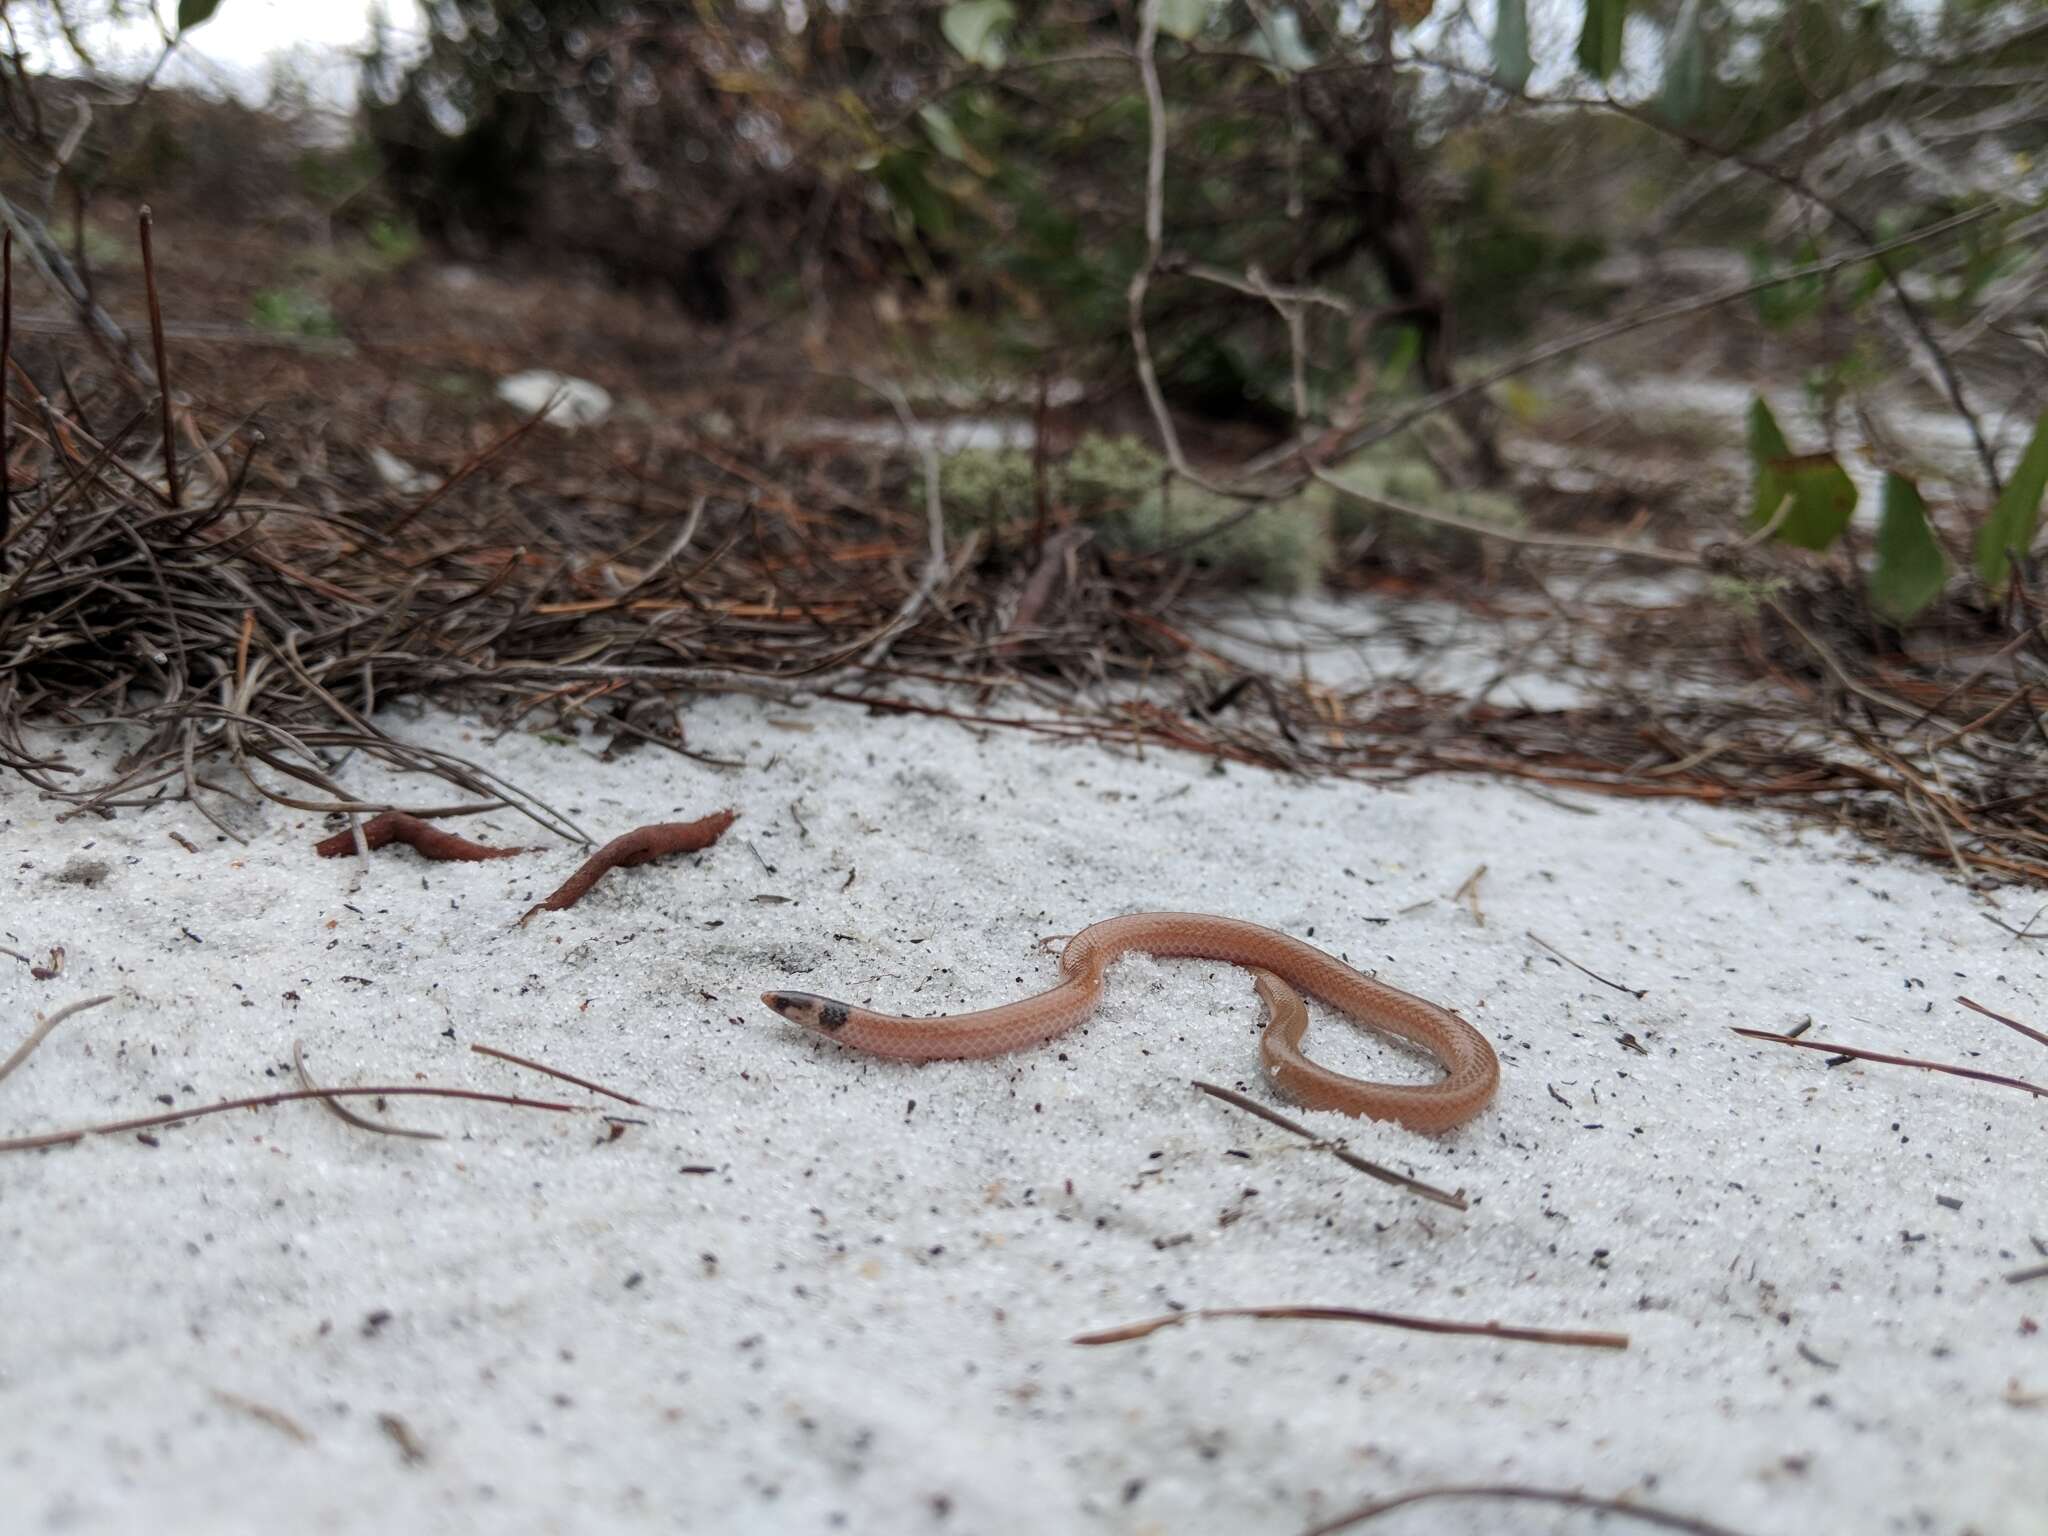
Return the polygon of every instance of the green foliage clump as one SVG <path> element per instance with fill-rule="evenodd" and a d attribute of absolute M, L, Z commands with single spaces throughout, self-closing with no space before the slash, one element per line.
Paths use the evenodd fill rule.
<path fill-rule="evenodd" d="M 1166 461 L 1137 438 L 1087 434 L 1064 463 L 1047 465 L 1047 495 L 1088 522 L 1106 548 L 1148 554 L 1243 510 L 1245 503 L 1183 484 L 1164 485 Z M 1195 563 L 1261 590 L 1299 592 L 1313 585 L 1335 558 L 1328 501 L 1310 492 L 1268 505 L 1185 551 Z M 941 463 L 941 494 L 951 532 L 985 530 L 997 538 L 1023 525 L 1036 508 L 1032 455 L 1028 451 L 974 449 L 951 454 Z"/>
<path fill-rule="evenodd" d="M 1526 515 L 1512 497 L 1492 492 L 1449 487 L 1430 462 L 1397 440 L 1361 453 L 1331 473 L 1332 478 L 1372 499 L 1409 504 L 1422 510 L 1447 514 L 1508 529 L 1523 527 Z M 1387 512 L 1319 483 L 1314 488 L 1331 506 L 1338 538 L 1348 540 L 1376 525 L 1394 539 L 1444 548 L 1470 543 L 1477 535 L 1420 519 Z"/>
<path fill-rule="evenodd" d="M 1790 586 L 1790 579 L 1782 575 L 1770 575 L 1754 578 L 1718 572 L 1709 574 L 1706 585 L 1708 595 L 1714 600 L 1735 609 L 1746 617 L 1754 617 L 1764 604 L 1782 594 Z"/>
<path fill-rule="evenodd" d="M 1219 532 L 1188 547 L 1184 553 L 1198 564 L 1263 590 L 1296 594 L 1311 587 L 1336 558 L 1327 507 L 1318 498 L 1304 494 L 1263 505 Z M 1152 551 L 1245 511 L 1244 501 L 1177 484 L 1168 491 L 1154 491 L 1122 513 L 1106 513 L 1097 527 L 1111 546 Z"/>
<path fill-rule="evenodd" d="M 327 302 L 316 294 L 296 287 L 267 289 L 255 294 L 250 306 L 250 321 L 255 328 L 275 334 L 312 337 L 335 337 L 341 334 L 339 323 Z"/>
<path fill-rule="evenodd" d="M 943 458 L 940 468 L 940 491 L 949 533 L 962 535 L 981 530 L 999 538 L 1004 530 L 1031 516 L 1037 507 L 1032 453 L 1021 449 L 965 449 Z"/>
<path fill-rule="evenodd" d="M 1133 436 L 1106 437 L 1093 433 L 1082 436 L 1063 467 L 1064 502 L 1087 514 L 1110 508 L 1129 508 L 1161 487 L 1166 468 L 1164 458 Z"/>
<path fill-rule="evenodd" d="M 1243 510 L 1245 503 L 1182 484 L 1165 485 L 1165 459 L 1136 438 L 1090 435 L 1082 437 L 1064 468 L 1065 503 L 1087 516 L 1108 547 L 1134 551 L 1153 551 Z M 1198 564 L 1263 590 L 1299 592 L 1313 585 L 1335 558 L 1327 506 L 1306 494 L 1265 506 L 1219 533 L 1187 548 L 1186 554 Z"/>

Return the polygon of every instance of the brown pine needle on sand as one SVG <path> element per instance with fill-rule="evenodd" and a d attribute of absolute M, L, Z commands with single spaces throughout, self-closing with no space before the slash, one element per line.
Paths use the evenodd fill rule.
<path fill-rule="evenodd" d="M 431 1097 L 462 1100 L 561 1113 L 576 1113 L 585 1106 L 471 1090 L 421 1085 L 398 1085 L 285 1091 L 247 1097 L 69 1129 L 0 1140 L 0 1153 L 34 1150 L 74 1143 L 95 1136 L 103 1136 L 173 1125 L 238 1109 L 253 1109 L 306 1100 L 330 1100 L 342 1097 Z"/>
<path fill-rule="evenodd" d="M 1604 1498 L 1568 1490 L 1550 1490 L 1517 1485 L 1445 1485 L 1416 1490 L 1364 1504 L 1342 1515 L 1305 1530 L 1299 1536 L 1330 1536 L 1410 1505 L 1441 1500 L 1486 1499 L 1542 1503 L 1612 1514 L 1662 1529 L 1698 1536 L 1739 1536 L 1729 1528 L 1700 1519 L 1675 1515 L 1626 1500 Z"/>
<path fill-rule="evenodd" d="M 1374 1310 L 1312 1305 L 1274 1305 L 1268 1306 L 1197 1308 L 1074 1336 L 1069 1342 L 1077 1345 L 1094 1346 L 1128 1342 L 1199 1319 L 1250 1318 L 1254 1319 L 1353 1322 L 1431 1333 L 1476 1336 L 1525 1342 L 1626 1351 L 1630 1342 L 1628 1335 L 1608 1332 L 1556 1330 L 1488 1322 L 1478 1323 L 1429 1318 Z"/>
<path fill-rule="evenodd" d="M 1463 1193 L 1447 1191 L 1358 1156 L 1339 1144 L 1318 1136 L 1300 1123 L 1234 1090 L 1199 1080 L 1191 1080 L 1192 1087 L 1307 1140 L 1353 1169 L 1427 1199 L 1460 1211 L 1469 1209 Z"/>
<path fill-rule="evenodd" d="M 483 1044 L 471 1043 L 472 1052 L 507 1062 L 560 1080 L 635 1107 L 658 1108 L 641 1100 L 589 1080 L 534 1060 Z"/>
<path fill-rule="evenodd" d="M 1737 1027 L 1733 1032 L 1746 1038 L 1798 1048 L 1823 1051 L 1835 1055 L 1920 1069 L 2015 1088 L 2039 1097 L 2048 1097 L 2048 1087 L 2014 1077 L 1956 1065 L 1874 1051 L 1830 1041 L 1799 1038 L 1773 1032 Z"/>
<path fill-rule="evenodd" d="M 78 1001 L 57 1010 L 41 1020 L 24 1040 L 0 1065 L 0 1081 L 4 1079 L 20 1066 L 58 1026 L 73 1015 L 113 1000 L 112 993 Z"/>
<path fill-rule="evenodd" d="M 1965 996 L 1959 996 L 1955 999 L 1959 1004 L 2008 1027 L 2044 1046 L 2048 1046 L 2048 1033 L 2044 1033 L 2006 1015 L 1997 1012 Z"/>
<path fill-rule="evenodd" d="M 411 1129 L 380 1123 L 358 1114 L 333 1098 L 323 1098 L 322 1103 L 345 1124 L 378 1134 L 421 1140 L 445 1140 L 441 1133 Z M 296 1074 L 302 1086 L 309 1090 L 319 1091 L 319 1085 L 312 1080 L 304 1064 L 303 1042 L 295 1040 L 293 1047 L 293 1062 Z"/>

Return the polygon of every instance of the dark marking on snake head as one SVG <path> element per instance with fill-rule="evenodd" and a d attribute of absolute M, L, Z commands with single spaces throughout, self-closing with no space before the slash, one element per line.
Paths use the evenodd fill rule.
<path fill-rule="evenodd" d="M 763 1003 L 782 1016 L 801 1026 L 829 1036 L 843 1028 L 850 1018 L 850 1005 L 812 994 L 792 992 L 769 992 L 761 995 Z"/>

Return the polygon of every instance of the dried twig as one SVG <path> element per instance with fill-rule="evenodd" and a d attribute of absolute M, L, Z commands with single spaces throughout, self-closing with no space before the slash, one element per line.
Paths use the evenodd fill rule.
<path fill-rule="evenodd" d="M 639 1099 L 535 1060 L 482 1044 L 472 1043 L 470 1048 L 473 1052 L 526 1068 L 636 1107 L 655 1108 Z"/>
<path fill-rule="evenodd" d="M 343 1097 L 427 1097 L 453 1099 L 562 1113 L 575 1113 L 584 1106 L 479 1091 L 418 1085 L 305 1089 L 245 1097 L 151 1115 L 101 1123 L 66 1130 L 0 1140 L 0 1152 L 25 1151 L 70 1144 L 94 1136 L 105 1136 L 178 1124 L 239 1109 L 260 1108 L 304 1100 L 330 1100 Z"/>
<path fill-rule="evenodd" d="M 1648 989 L 1636 989 L 1601 976 L 1562 952 L 1533 932 L 1525 930 L 1526 936 L 1559 960 L 1604 985 L 1640 1000 L 1646 997 Z"/>
<path fill-rule="evenodd" d="M 1431 1201 L 1462 1211 L 1469 1208 L 1462 1191 L 1449 1192 L 1360 1157 L 1343 1146 L 1320 1137 L 1303 1125 L 1231 1089 L 1194 1079 L 1192 1087 L 1307 1140 L 1320 1150 L 1325 1150 L 1342 1163 L 1377 1180 L 1402 1188 Z"/>
<path fill-rule="evenodd" d="M 351 1126 L 378 1134 L 420 1140 L 438 1140 L 445 1139 L 441 1133 L 404 1128 L 373 1121 L 356 1113 L 332 1097 L 323 1097 L 321 1101 L 338 1119 Z M 321 1088 L 311 1078 L 304 1064 L 302 1042 L 295 1040 L 293 1046 L 293 1062 L 296 1074 L 303 1088 L 319 1093 Z"/>
<path fill-rule="evenodd" d="M 1330 1536 L 1410 1505 L 1447 1500 L 1484 1499 L 1542 1503 L 1612 1514 L 1655 1527 L 1696 1536 L 1740 1536 L 1732 1529 L 1700 1519 L 1672 1514 L 1623 1499 L 1604 1498 L 1568 1490 L 1549 1490 L 1513 1484 L 1471 1484 L 1441 1486 L 1416 1490 L 1369 1502 L 1333 1519 L 1306 1529 L 1300 1536 Z"/>
<path fill-rule="evenodd" d="M 1305 1305 L 1197 1308 L 1074 1336 L 1069 1342 L 1079 1345 L 1103 1345 L 1137 1340 L 1159 1331 L 1200 1319 L 1252 1318 L 1257 1319 L 1355 1322 L 1430 1333 L 1475 1336 L 1536 1343 L 1617 1350 L 1629 1348 L 1629 1336 L 1620 1333 L 1545 1329 L 1489 1322 L 1474 1323 L 1344 1307 Z"/>
<path fill-rule="evenodd" d="M 139 211 L 138 224 L 144 277 L 154 353 L 156 382 L 160 408 L 162 449 L 168 501 L 174 510 L 182 505 L 174 436 L 174 405 L 169 377 L 162 315 L 153 254 L 153 220 L 150 208 L 145 204 Z"/>
<path fill-rule="evenodd" d="M 1826 1052 L 1838 1056 L 1904 1066 L 2015 1088 L 2038 1097 L 2048 1097 L 2048 1088 L 2022 1079 L 1956 1065 L 1883 1053 L 1829 1041 L 1796 1038 L 1784 1034 L 1738 1027 L 1733 1033 L 1761 1041 Z"/>
<path fill-rule="evenodd" d="M 58 1026 L 73 1015 L 113 1000 L 113 994 L 107 994 L 71 1003 L 38 1020 L 37 1025 L 16 1049 L 0 1065 L 0 1081 L 4 1079 L 20 1066 Z"/>
<path fill-rule="evenodd" d="M 1996 1021 L 2040 1044 L 2048 1047 L 2048 1034 L 1982 1005 L 1965 996 L 1959 996 L 1955 999 L 1959 1004 Z"/>
<path fill-rule="evenodd" d="M 313 1437 L 302 1425 L 281 1410 L 221 1388 L 211 1388 L 210 1395 L 223 1406 L 242 1413 L 265 1424 L 301 1444 L 312 1444 Z"/>

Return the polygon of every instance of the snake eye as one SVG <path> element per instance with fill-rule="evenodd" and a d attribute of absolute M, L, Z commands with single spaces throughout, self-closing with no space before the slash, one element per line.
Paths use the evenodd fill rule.
<path fill-rule="evenodd" d="M 814 1024 L 816 1017 L 816 999 L 807 994 L 771 992 L 761 994 L 761 1001 L 772 1010 L 793 1022 L 804 1025 Z"/>
<path fill-rule="evenodd" d="M 761 995 L 763 1003 L 782 1016 L 808 1029 L 829 1036 L 834 1034 L 848 1022 L 850 1005 L 812 994 L 789 992 L 769 992 Z"/>

